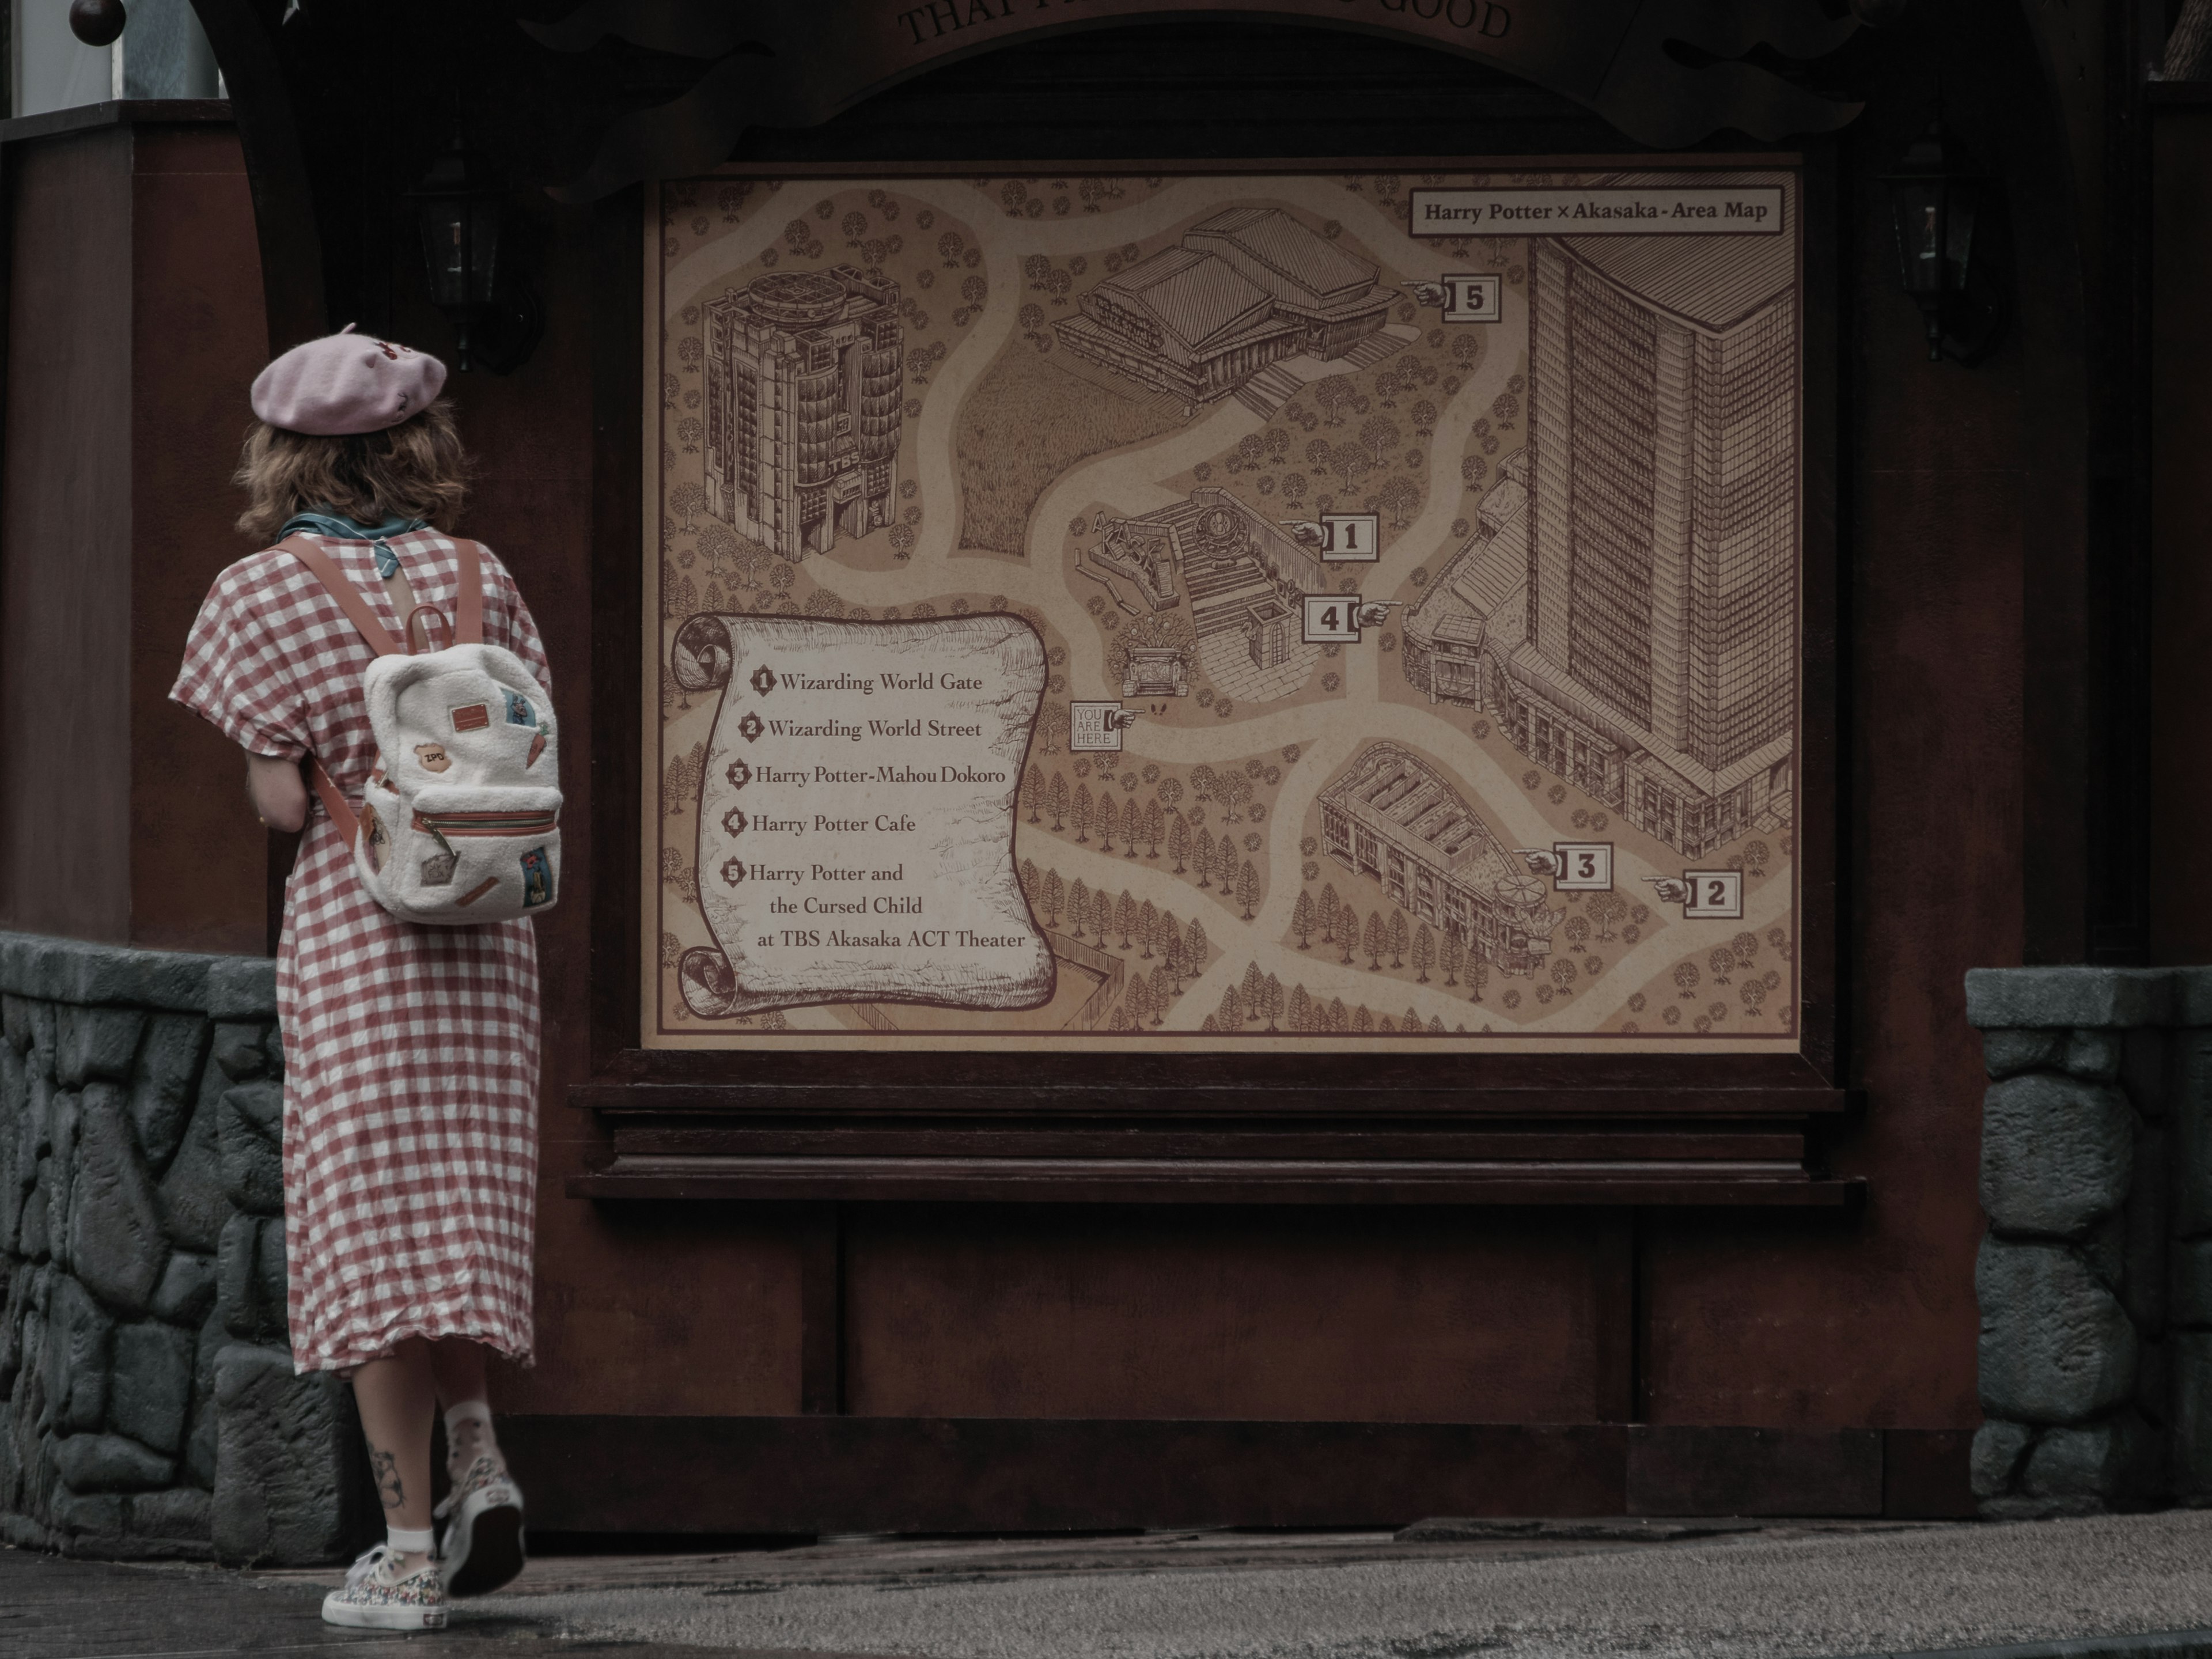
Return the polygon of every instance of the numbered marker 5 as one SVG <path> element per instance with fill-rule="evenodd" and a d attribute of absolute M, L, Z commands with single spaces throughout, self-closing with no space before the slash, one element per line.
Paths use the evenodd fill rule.
<path fill-rule="evenodd" d="M 1689 890 L 1683 908 L 1684 919 L 1741 920 L 1743 913 L 1743 876 L 1741 871 L 1685 871 L 1683 878 Z"/>

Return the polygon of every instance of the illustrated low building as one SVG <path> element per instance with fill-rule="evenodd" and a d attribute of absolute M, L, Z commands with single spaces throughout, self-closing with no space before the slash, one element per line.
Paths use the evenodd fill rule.
<path fill-rule="evenodd" d="M 1121 696 L 1126 699 L 1180 697 L 1189 695 L 1188 653 L 1181 647 L 1133 646 L 1127 650 L 1127 663 L 1121 680 Z"/>
<path fill-rule="evenodd" d="M 1200 485 L 1180 503 L 1121 523 L 1115 529 L 1133 544 L 1163 548 L 1169 571 L 1179 570 L 1202 633 L 1215 631 L 1206 623 L 1215 595 L 1234 592 L 1239 580 L 1263 579 L 1285 606 L 1296 611 L 1299 595 L 1326 591 L 1334 585 L 1316 553 L 1276 521 L 1255 511 L 1227 489 Z M 1245 598 L 1237 595 L 1235 625 L 1243 626 Z"/>
<path fill-rule="evenodd" d="M 1081 313 L 1054 325 L 1061 346 L 1142 383 L 1163 388 L 1195 404 L 1227 396 L 1270 364 L 1292 356 L 1335 359 L 1382 327 L 1399 291 L 1379 284 L 1380 269 L 1333 243 L 1280 209 L 1247 205 L 1225 210 L 1193 228 L 1179 242 L 1097 283 L 1080 299 Z"/>
<path fill-rule="evenodd" d="M 1154 611 L 1171 609 L 1180 599 L 1174 577 L 1174 550 L 1169 532 L 1160 526 L 1139 519 L 1112 521 L 1102 543 L 1085 556 L 1100 568 L 1125 578 Z"/>
<path fill-rule="evenodd" d="M 1460 941 L 1468 951 L 1507 972 L 1528 975 L 1550 954 L 1551 937 L 1560 915 L 1547 906 L 1545 888 L 1508 852 L 1436 767 L 1397 743 L 1370 744 L 1321 795 L 1324 850 L 1344 868 L 1381 883 L 1393 902 Z"/>
<path fill-rule="evenodd" d="M 902 331 L 896 283 L 870 281 L 850 265 L 826 270 L 769 272 L 705 307 L 706 483 L 709 512 L 793 562 L 890 524 L 902 422 Z"/>

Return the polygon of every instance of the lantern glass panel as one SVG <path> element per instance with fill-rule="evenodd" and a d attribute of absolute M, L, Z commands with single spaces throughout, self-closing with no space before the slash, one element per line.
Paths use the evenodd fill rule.
<path fill-rule="evenodd" d="M 1975 227 L 1975 208 L 1972 185 L 1954 184 L 1950 191 L 1945 221 L 1946 256 L 1950 287 L 1954 292 L 1965 292 Z"/>
<path fill-rule="evenodd" d="M 433 301 L 443 309 L 489 305 L 496 272 L 499 238 L 499 204 L 495 198 L 441 196 L 427 198 L 422 204 L 422 231 Z"/>
<path fill-rule="evenodd" d="M 1903 286 L 1909 295 L 1938 295 L 1944 291 L 1946 258 L 1949 239 L 1946 228 L 1948 201 L 1944 179 L 1906 178 L 1895 182 L 1893 198 Z"/>

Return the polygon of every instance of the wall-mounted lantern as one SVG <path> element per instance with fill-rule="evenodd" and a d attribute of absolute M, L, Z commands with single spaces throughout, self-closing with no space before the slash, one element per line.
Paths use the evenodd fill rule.
<path fill-rule="evenodd" d="M 2003 332 L 2008 316 L 2005 289 L 1995 256 L 1995 213 L 1999 196 L 1994 180 L 1954 171 L 1946 155 L 1939 117 L 1906 153 L 1895 173 L 1882 179 L 1890 193 L 1903 289 L 1923 312 L 1930 362 L 1947 356 L 1969 366 L 1986 357 Z"/>
<path fill-rule="evenodd" d="M 457 368 L 464 373 L 478 365 L 497 374 L 510 373 L 529 357 L 543 331 L 542 313 L 535 292 L 503 250 L 502 194 L 479 176 L 463 145 L 458 140 L 409 194 L 419 217 L 431 299 L 448 318 L 456 333 Z"/>

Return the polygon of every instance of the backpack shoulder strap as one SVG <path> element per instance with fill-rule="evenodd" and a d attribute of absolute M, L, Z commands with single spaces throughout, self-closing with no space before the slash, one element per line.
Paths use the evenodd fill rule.
<path fill-rule="evenodd" d="M 311 756 L 313 785 L 328 816 L 339 830 L 349 850 L 354 846 L 360 831 L 359 820 L 319 758 Z"/>
<path fill-rule="evenodd" d="M 406 647 L 382 627 L 366 599 L 304 532 L 287 538 L 275 550 L 289 553 L 319 580 L 377 655 L 406 654 Z M 480 595 L 477 605 L 480 614 Z"/>
<path fill-rule="evenodd" d="M 483 642 L 483 601 L 481 549 L 475 542 L 456 538 L 454 543 L 459 568 L 453 625 L 453 641 L 457 644 L 479 644 Z"/>

